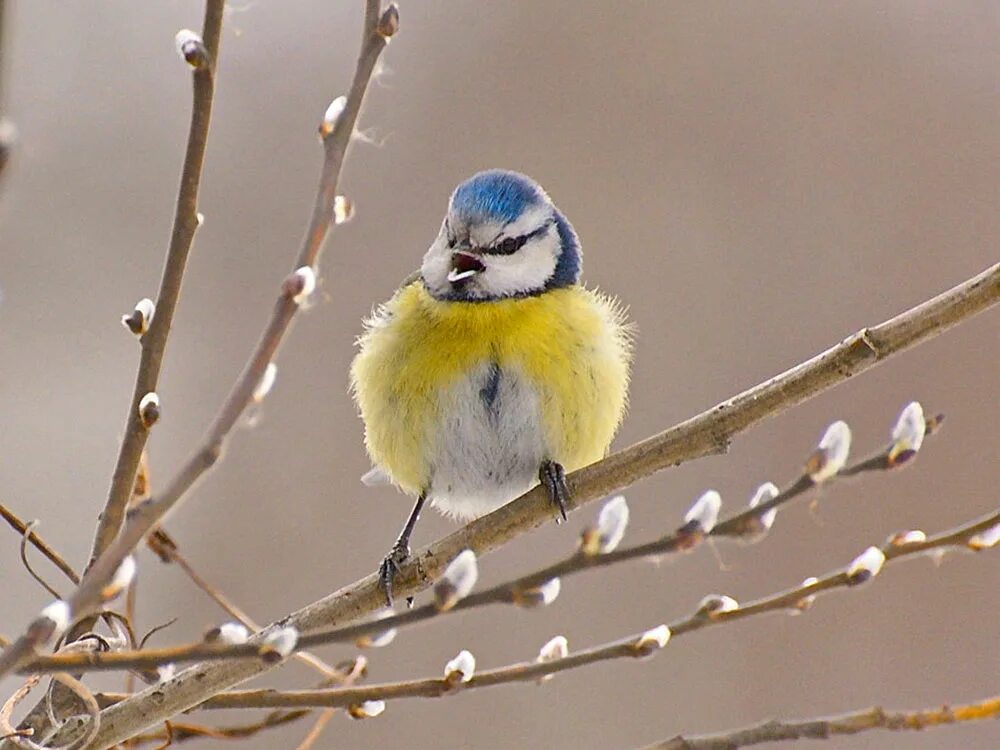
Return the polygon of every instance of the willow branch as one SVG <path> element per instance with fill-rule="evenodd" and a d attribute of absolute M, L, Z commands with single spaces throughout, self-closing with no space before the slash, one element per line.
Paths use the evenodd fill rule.
<path fill-rule="evenodd" d="M 646 634 L 641 633 L 572 653 L 562 658 L 546 661 L 522 662 L 495 669 L 478 672 L 465 683 L 443 678 L 429 678 L 348 688 L 284 691 L 266 689 L 228 692 L 211 697 L 198 707 L 206 709 L 241 708 L 333 708 L 354 706 L 369 701 L 419 697 L 442 697 L 468 690 L 522 682 L 533 682 L 547 676 L 610 660 L 648 657 L 659 649 L 650 644 Z M 855 587 L 869 581 L 873 576 L 859 576 L 848 566 L 813 581 L 748 603 L 726 611 L 715 611 L 702 607 L 690 615 L 669 623 L 670 640 L 698 630 L 768 613 L 783 612 L 801 612 L 817 595 L 841 588 Z M 993 514 L 918 543 L 902 544 L 887 542 L 882 549 L 888 562 L 917 556 L 932 550 L 962 545 L 982 531 L 1000 522 L 1000 510 Z M 103 705 L 111 705 L 127 696 L 103 693 L 99 698 Z"/>
<path fill-rule="evenodd" d="M 585 554 L 581 549 L 563 559 L 529 573 L 471 594 L 449 609 L 442 610 L 432 603 L 380 618 L 301 636 L 299 646 L 352 642 L 379 633 L 412 625 L 450 614 L 488 605 L 524 602 L 525 595 L 550 580 L 633 560 L 689 552 L 707 537 L 693 526 L 685 526 L 657 540 L 599 554 Z M 754 529 L 754 521 L 770 510 L 778 508 L 818 486 L 806 473 L 772 499 L 736 514 L 715 525 L 708 536 L 718 537 L 737 536 Z M 259 656 L 259 647 L 242 647 L 226 651 L 206 651 L 202 642 L 162 649 L 157 653 L 116 653 L 112 659 L 134 659 L 144 662 L 150 659 L 163 659 L 162 663 L 196 660 L 200 658 L 255 658 Z M 821 485 L 828 488 L 833 482 L 871 472 L 888 470 L 893 466 L 888 459 L 890 447 L 844 468 Z M 233 616 L 258 632 L 260 627 L 245 620 L 246 615 L 226 602 L 191 569 L 189 575 Z M 154 545 L 155 534 L 150 543 L 163 559 L 170 557 L 187 569 L 187 564 L 172 545 L 161 540 Z M 97 654 L 95 663 L 100 664 L 105 655 Z M 33 668 L 30 664 L 22 670 L 29 674 Z"/>
<path fill-rule="evenodd" d="M 941 294 L 889 320 L 852 335 L 830 349 L 674 427 L 570 475 L 570 505 L 573 509 L 669 466 L 724 450 L 731 438 L 768 417 L 774 416 L 993 306 L 1000 298 L 1000 264 L 995 265 Z M 177 675 L 167 686 L 157 686 L 155 702 L 147 690 L 105 711 L 104 724 L 92 748 L 107 747 L 259 674 L 273 666 L 256 661 L 246 660 L 195 666 Z M 412 595 L 429 586 L 460 551 L 468 547 L 481 555 L 496 549 L 552 518 L 551 503 L 537 487 L 514 501 L 421 550 L 403 567 L 395 587 L 399 596 Z M 291 625 L 304 632 L 363 617 L 380 609 L 385 601 L 375 575 L 370 575 L 289 615 L 273 626 Z"/>
<path fill-rule="evenodd" d="M 24 521 L 0 502 L 0 517 L 5 521 L 52 563 L 74 584 L 78 584 L 80 580 L 79 576 L 70 564 L 53 548 L 47 543 L 33 530 L 29 530 L 30 524 Z"/>
<path fill-rule="evenodd" d="M 647 746 L 642 750 L 733 750 L 760 744 L 803 739 L 829 739 L 836 736 L 851 735 L 873 730 L 907 731 L 1000 718 L 1000 695 L 976 702 L 955 706 L 943 706 L 912 711 L 887 711 L 879 706 L 828 717 L 800 720 L 771 720 L 746 728 L 715 734 L 686 737 L 680 736 Z"/>
<path fill-rule="evenodd" d="M 148 331 L 141 337 L 141 357 L 122 441 L 107 500 L 99 520 L 91 553 L 91 565 L 109 547 L 122 526 L 149 431 L 139 414 L 139 403 L 146 394 L 155 393 L 175 310 L 179 299 L 185 267 L 198 224 L 197 201 L 211 118 L 225 0 L 206 0 L 202 37 L 206 57 L 200 64 L 192 65 L 193 99 L 190 125 L 171 235 L 156 302 L 156 311 Z"/>
<path fill-rule="evenodd" d="M 218 659 L 253 659 L 263 663 L 270 661 L 269 651 L 258 643 L 223 645 L 212 643 L 199 643 L 181 646 L 130 652 L 99 652 L 61 653 L 37 658 L 23 668 L 26 673 L 50 673 L 70 670 L 84 672 L 150 668 L 165 664 Z M 860 581 L 846 568 L 774 595 L 750 602 L 733 610 L 707 614 L 701 611 L 668 624 L 675 637 L 711 625 L 769 612 L 800 609 L 799 605 L 802 601 L 834 589 L 857 585 Z M 941 549 L 964 546 L 975 536 L 1000 524 L 1000 509 L 993 513 L 952 530 L 924 540 L 901 543 L 897 535 L 886 541 L 882 548 L 887 563 Z M 299 639 L 298 646 L 303 648 L 347 640 L 348 628 L 336 631 L 306 634 Z M 626 639 L 601 649 L 611 649 L 607 653 L 622 655 L 614 649 L 619 645 L 633 640 Z M 379 629 L 385 629 L 386 619 L 376 623 Z M 530 672 L 532 678 L 546 674 Z M 374 689 L 379 686 L 370 686 L 362 690 Z M 466 599 L 474 599 L 475 593 Z"/>

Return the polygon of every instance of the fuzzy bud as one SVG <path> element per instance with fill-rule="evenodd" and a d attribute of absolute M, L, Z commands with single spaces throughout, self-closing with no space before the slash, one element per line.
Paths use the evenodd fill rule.
<path fill-rule="evenodd" d="M 371 700 L 358 704 L 354 704 L 348 707 L 348 714 L 355 719 L 364 719 L 373 718 L 384 712 L 385 708 L 385 702 L 381 700 Z"/>
<path fill-rule="evenodd" d="M 966 546 L 970 549 L 977 552 L 997 546 L 1000 541 L 1000 524 L 997 524 L 971 537 L 966 541 Z"/>
<path fill-rule="evenodd" d="M 442 578 L 434 586 L 435 607 L 440 611 L 446 611 L 452 608 L 473 590 L 478 578 L 478 567 L 476 555 L 472 550 L 466 549 L 457 555 L 447 567 Z"/>
<path fill-rule="evenodd" d="M 292 299 L 296 304 L 300 305 L 308 299 L 316 287 L 317 281 L 314 269 L 310 266 L 302 266 L 286 278 L 282 285 L 282 290 L 284 294 Z"/>
<path fill-rule="evenodd" d="M 359 648 L 380 648 L 389 645 L 395 638 L 397 634 L 397 628 L 391 627 L 384 630 L 370 633 L 360 636 L 355 642 Z M 394 612 L 392 608 L 386 607 L 375 613 L 372 619 L 375 621 L 381 620 L 393 616 Z"/>
<path fill-rule="evenodd" d="M 55 600 L 41 610 L 39 614 L 31 624 L 28 631 L 28 638 L 38 646 L 46 646 L 56 641 L 62 636 L 72 623 L 72 616 L 69 604 L 62 600 Z"/>
<path fill-rule="evenodd" d="M 189 29 L 181 29 L 175 36 L 175 48 L 179 56 L 193 68 L 198 69 L 208 64 L 208 54 L 201 37 L 195 32 Z"/>
<path fill-rule="evenodd" d="M 791 613 L 794 615 L 800 614 L 812 607 L 816 599 L 816 594 L 809 594 L 798 600 L 793 606 Z M 801 587 L 806 588 L 818 583 L 817 577 L 808 577 L 802 581 Z"/>
<path fill-rule="evenodd" d="M 636 656 L 641 657 L 649 656 L 657 650 L 662 649 L 669 642 L 671 635 L 671 631 L 667 625 L 662 624 L 641 634 L 632 646 Z"/>
<path fill-rule="evenodd" d="M 461 683 L 466 683 L 470 681 L 475 674 L 476 661 L 474 655 L 467 650 L 463 650 L 445 665 L 444 678 L 447 683 L 452 686 Z"/>
<path fill-rule="evenodd" d="M 886 560 L 885 555 L 879 547 L 870 546 L 850 563 L 846 572 L 848 585 L 856 585 L 864 583 L 878 575 Z"/>
<path fill-rule="evenodd" d="M 335 128 L 346 107 L 347 101 L 346 96 L 339 96 L 332 100 L 325 112 L 320 127 L 320 131 L 321 137 L 325 138 L 331 134 Z"/>
<path fill-rule="evenodd" d="M 277 367 L 274 362 L 270 362 L 266 367 L 260 380 L 254 390 L 252 396 L 252 402 L 260 404 L 272 389 L 276 379 Z"/>
<path fill-rule="evenodd" d="M 893 443 L 889 449 L 887 458 L 890 467 L 894 467 L 904 464 L 914 457 L 919 450 L 926 434 L 927 424 L 922 406 L 919 402 L 914 401 L 908 404 L 900 414 L 892 430 L 892 437 Z"/>
<path fill-rule="evenodd" d="M 158 394 L 154 392 L 148 392 L 141 399 L 138 406 L 138 414 L 143 427 L 147 429 L 151 428 L 158 420 L 161 414 L 160 405 L 160 400 Z"/>
<path fill-rule="evenodd" d="M 545 643 L 541 648 L 536 661 L 541 662 L 547 662 L 565 658 L 568 654 L 568 642 L 565 636 L 557 635 Z"/>
<path fill-rule="evenodd" d="M 334 221 L 335 225 L 340 225 L 345 223 L 353 217 L 354 213 L 354 206 L 351 200 L 345 196 L 341 195 L 337 195 L 334 200 L 333 206 L 334 212 Z"/>
<path fill-rule="evenodd" d="M 739 609 L 739 604 L 735 599 L 727 595 L 709 594 L 702 599 L 697 610 L 698 614 L 706 616 L 711 619 L 713 619 L 722 614 L 734 611 Z"/>
<path fill-rule="evenodd" d="M 557 635 L 548 641 L 542 646 L 536 659 L 536 663 L 544 663 L 558 660 L 566 657 L 569 652 L 567 639 L 562 635 Z M 552 679 L 554 675 L 551 674 L 540 677 L 537 682 L 541 684 Z"/>
<path fill-rule="evenodd" d="M 555 577 L 536 587 L 525 589 L 520 589 L 515 592 L 513 596 L 513 600 L 516 605 L 525 608 L 533 608 L 541 606 L 546 606 L 555 601 L 561 590 L 561 578 Z"/>
<path fill-rule="evenodd" d="M 623 538 L 629 522 L 629 510 L 625 497 L 620 495 L 608 500 L 602 507 L 598 515 L 596 528 L 586 529 L 582 537 L 581 548 L 584 554 L 593 555 L 610 552 L 617 548 Z"/>
<path fill-rule="evenodd" d="M 812 453 L 806 463 L 805 471 L 813 481 L 818 484 L 826 481 L 832 478 L 846 465 L 850 450 L 851 442 L 851 430 L 845 421 L 836 421 L 829 426 L 823 435 L 816 450 Z"/>
<path fill-rule="evenodd" d="M 135 306 L 131 314 L 122 316 L 121 323 L 130 331 L 137 336 L 141 336 L 147 332 L 154 316 L 155 312 L 155 303 L 148 298 L 142 298 Z"/>
<path fill-rule="evenodd" d="M 721 506 L 721 497 L 717 491 L 709 490 L 702 494 L 691 507 L 684 518 L 685 525 L 697 525 L 702 534 L 709 534 L 717 522 Z"/>
<path fill-rule="evenodd" d="M 395 3 L 391 3 L 382 14 L 378 22 L 376 32 L 388 41 L 399 30 L 399 14 L 398 7 Z"/>
<path fill-rule="evenodd" d="M 205 641 L 211 643 L 219 643 L 227 645 L 241 645 L 246 643 L 249 638 L 249 632 L 247 628 L 240 623 L 234 622 L 227 622 L 207 632 L 204 637 Z"/>
<path fill-rule="evenodd" d="M 129 555 L 122 560 L 111 579 L 104 587 L 101 591 L 100 596 L 103 601 L 109 601 L 119 595 L 131 584 L 135 577 L 137 570 L 137 564 L 134 555 Z"/>
<path fill-rule="evenodd" d="M 772 528 L 777 512 L 777 508 L 772 508 L 749 520 L 746 531 L 743 537 L 745 541 L 758 541 Z M 749 508 L 755 508 L 772 500 L 780 494 L 778 487 L 769 481 L 758 487 L 749 503 Z"/>
<path fill-rule="evenodd" d="M 156 671 L 159 684 L 172 680 L 176 673 L 176 665 L 173 663 L 168 663 L 157 667 Z"/>
<path fill-rule="evenodd" d="M 266 635 L 260 649 L 260 656 L 265 663 L 274 664 L 286 658 L 292 654 L 298 642 L 299 632 L 295 627 L 287 626 L 274 631 Z"/>
<path fill-rule="evenodd" d="M 898 547 L 924 542 L 927 538 L 925 532 L 918 530 L 908 530 L 895 533 L 887 539 L 887 544 Z"/>

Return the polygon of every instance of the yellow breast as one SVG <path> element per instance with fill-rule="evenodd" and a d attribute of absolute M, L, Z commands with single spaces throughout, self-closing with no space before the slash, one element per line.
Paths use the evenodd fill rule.
<path fill-rule="evenodd" d="M 366 444 L 370 457 L 404 490 L 415 495 L 428 487 L 432 472 L 436 427 L 442 419 L 442 398 L 458 381 L 487 362 L 523 377 L 536 390 L 547 456 L 572 471 L 604 456 L 625 411 L 630 361 L 629 329 L 620 306 L 612 299 L 579 286 L 555 289 L 536 296 L 487 302 L 442 302 L 431 297 L 419 281 L 403 288 L 370 319 L 351 370 L 352 387 L 365 424 Z"/>

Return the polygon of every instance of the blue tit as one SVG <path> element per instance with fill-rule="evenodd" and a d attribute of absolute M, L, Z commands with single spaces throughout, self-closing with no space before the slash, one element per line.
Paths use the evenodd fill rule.
<path fill-rule="evenodd" d="M 391 603 L 393 578 L 409 553 L 409 537 L 426 501 L 449 516 L 468 520 L 498 508 L 541 481 L 564 520 L 567 496 L 565 474 L 604 457 L 626 410 L 631 352 L 631 327 L 619 302 L 580 284 L 582 254 L 575 230 L 536 181 L 516 172 L 493 170 L 474 175 L 454 190 L 440 231 L 424 257 L 421 269 L 367 320 L 351 370 L 351 387 L 365 425 L 365 444 L 375 469 L 417 500 L 397 540 L 380 567 L 380 580 Z"/>

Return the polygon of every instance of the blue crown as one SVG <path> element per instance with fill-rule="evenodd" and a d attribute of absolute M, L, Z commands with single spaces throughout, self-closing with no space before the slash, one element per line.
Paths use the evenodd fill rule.
<path fill-rule="evenodd" d="M 478 173 L 457 187 L 452 197 L 452 212 L 465 219 L 478 222 L 493 221 L 504 223 L 513 221 L 523 214 L 526 209 L 540 205 L 546 199 L 539 185 L 526 176 L 516 172 L 503 170 L 490 170 Z"/>

